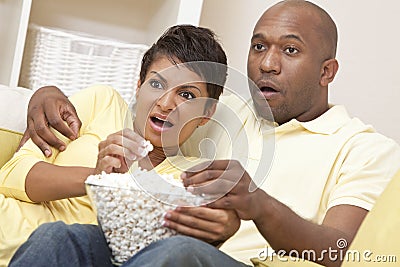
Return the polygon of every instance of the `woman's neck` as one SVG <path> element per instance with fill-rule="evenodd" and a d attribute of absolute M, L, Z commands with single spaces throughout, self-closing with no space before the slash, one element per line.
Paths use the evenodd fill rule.
<path fill-rule="evenodd" d="M 176 149 L 169 149 L 161 147 L 154 147 L 154 149 L 148 153 L 148 156 L 140 160 L 139 159 L 138 165 L 143 169 L 150 170 L 156 167 L 157 166 L 166 159 L 167 156 L 173 156 L 177 154 L 178 150 Z"/>

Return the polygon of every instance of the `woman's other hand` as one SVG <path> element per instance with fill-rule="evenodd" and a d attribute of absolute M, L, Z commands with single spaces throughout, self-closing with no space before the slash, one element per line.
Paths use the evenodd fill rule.
<path fill-rule="evenodd" d="M 194 237 L 209 243 L 218 247 L 224 242 L 236 233 L 240 226 L 240 220 L 234 210 L 215 209 L 202 206 L 198 207 L 178 207 L 174 210 L 168 211 L 164 216 L 164 226 L 171 228 L 182 234 Z"/>
<path fill-rule="evenodd" d="M 125 129 L 115 133 L 108 136 L 107 139 L 99 143 L 99 152 L 96 167 L 94 173 L 98 174 L 104 171 L 107 173 L 115 172 L 120 173 L 124 173 L 128 171 L 133 162 L 141 159 L 148 155 L 148 150 L 145 139 L 130 129 Z"/>

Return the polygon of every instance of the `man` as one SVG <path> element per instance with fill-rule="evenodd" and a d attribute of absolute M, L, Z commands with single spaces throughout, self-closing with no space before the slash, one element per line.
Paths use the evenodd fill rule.
<path fill-rule="evenodd" d="M 295 0 L 287 0 L 274 5 L 261 16 L 254 29 L 248 59 L 248 76 L 260 89 L 252 92 L 255 108 L 259 115 L 262 128 L 268 123 L 262 118 L 266 99 L 279 126 L 275 128 L 276 148 L 273 164 L 266 180 L 257 190 L 249 190 L 252 179 L 237 161 L 215 161 L 201 172 L 186 172 L 182 176 L 185 185 L 196 193 L 220 193 L 225 195 L 208 206 L 212 208 L 234 209 L 243 221 L 240 230 L 222 245 L 221 251 L 203 242 L 187 237 L 172 238 L 153 244 L 131 260 L 132 266 L 146 262 L 151 266 L 164 262 L 173 266 L 184 264 L 192 266 L 222 266 L 243 266 L 242 262 L 249 263 L 249 258 L 265 255 L 265 248 L 268 244 L 276 251 L 283 251 L 290 255 L 294 251 L 300 256 L 327 266 L 340 266 L 341 258 L 330 256 L 327 251 L 343 252 L 348 248 L 338 241 L 351 242 L 365 216 L 387 184 L 400 166 L 400 150 L 396 143 L 374 132 L 372 128 L 355 119 L 350 118 L 343 107 L 328 105 L 328 84 L 333 81 L 339 66 L 335 58 L 337 38 L 336 25 L 325 11 L 310 2 Z M 166 225 L 177 230 L 193 226 L 185 213 L 180 210 L 168 212 L 165 218 Z M 67 120 L 71 126 L 77 121 L 72 112 L 67 112 Z M 196 186 L 218 178 L 218 183 L 203 187 Z M 44 127 L 36 126 L 43 132 L 42 137 L 49 140 Z M 158 253 L 168 250 L 168 257 L 164 254 L 158 257 Z M 237 184 L 227 192 L 233 180 Z M 269 138 L 270 134 L 266 132 L 262 138 Z M 253 124 L 247 121 L 245 127 Z"/>

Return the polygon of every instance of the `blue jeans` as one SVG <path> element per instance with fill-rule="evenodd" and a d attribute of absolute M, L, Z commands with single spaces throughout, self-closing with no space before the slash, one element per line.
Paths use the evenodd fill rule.
<path fill-rule="evenodd" d="M 77 266 L 87 267 L 92 266 L 97 267 L 108 266 L 113 267 L 110 258 L 111 254 L 103 234 L 98 226 L 78 224 L 68 225 L 62 222 L 42 224 L 17 251 L 10 262 L 10 267 L 16 266 L 20 267 L 27 266 L 45 266 L 70 267 Z M 202 241 L 186 236 L 180 236 L 178 235 L 153 243 L 136 254 L 122 266 L 126 267 L 132 267 L 136 266 L 145 267 L 169 267 L 190 266 L 219 267 L 223 266 L 236 267 L 245 267 L 246 265 L 237 261 L 214 247 Z"/>

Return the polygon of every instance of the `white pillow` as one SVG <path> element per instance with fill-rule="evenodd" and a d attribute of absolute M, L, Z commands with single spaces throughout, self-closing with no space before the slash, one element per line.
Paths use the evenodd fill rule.
<path fill-rule="evenodd" d="M 30 98 L 34 92 L 31 90 L 19 87 L 15 88 L 11 88 L 4 85 L 0 85 L 0 128 L 7 129 L 17 132 L 23 133 L 26 128 L 26 121 L 27 109 Z"/>

